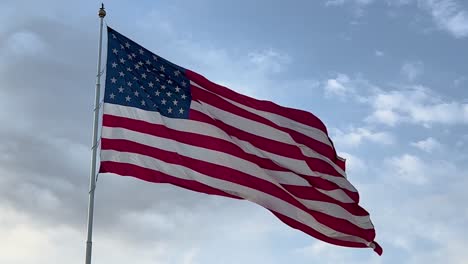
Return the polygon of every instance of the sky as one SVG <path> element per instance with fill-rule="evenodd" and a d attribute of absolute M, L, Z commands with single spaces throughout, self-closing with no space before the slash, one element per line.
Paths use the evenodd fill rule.
<path fill-rule="evenodd" d="M 384 254 L 380 258 L 371 249 L 353 249 L 330 245 L 308 236 L 283 224 L 264 208 L 252 203 L 201 194 L 167 185 L 151 184 L 131 178 L 107 174 L 99 175 L 96 194 L 93 254 L 93 263 L 192 264 L 229 263 L 378 263 L 468 263 L 468 85 L 468 2 L 464 0 L 393 0 L 255 1 L 175 0 L 141 1 L 115 0 L 107 2 L 105 23 L 163 57 L 244 94 L 312 112 L 324 121 L 339 153 L 347 158 L 348 178 L 360 192 L 362 206 L 370 212 Z M 89 170 L 99 25 L 97 14 L 100 2 L 91 0 L 73 1 L 46 0 L 42 1 L 2 0 L 0 6 L 0 156 L 0 264 L 84 263 Z"/>

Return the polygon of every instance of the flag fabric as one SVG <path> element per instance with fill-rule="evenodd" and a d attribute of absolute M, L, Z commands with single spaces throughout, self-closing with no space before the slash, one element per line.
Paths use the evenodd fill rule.
<path fill-rule="evenodd" d="M 349 247 L 371 247 L 380 255 L 383 249 L 374 241 L 375 231 L 368 212 L 359 205 L 359 194 L 346 177 L 344 160 L 337 156 L 324 124 L 314 115 L 305 111 L 280 106 L 272 102 L 259 100 L 240 94 L 210 81 L 198 74 L 168 61 L 146 49 L 113 29 L 108 28 L 108 47 L 102 125 L 100 172 L 129 176 L 156 183 L 168 183 L 198 192 L 247 200 L 256 203 L 269 210 L 284 223 L 328 243 Z"/>

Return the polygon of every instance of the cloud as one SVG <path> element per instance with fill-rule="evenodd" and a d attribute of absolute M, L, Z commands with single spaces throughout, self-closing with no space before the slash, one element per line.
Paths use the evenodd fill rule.
<path fill-rule="evenodd" d="M 374 55 L 375 53 L 375 56 L 379 57 L 383 57 L 385 54 L 383 51 L 379 50 L 375 50 Z"/>
<path fill-rule="evenodd" d="M 339 6 L 350 5 L 352 8 L 353 16 L 357 18 L 364 16 L 365 8 L 368 6 L 374 3 L 376 1 L 372 0 L 328 0 L 324 3 L 326 7 L 335 7 Z M 352 21 L 351 24 L 353 25 L 357 25 L 360 23 L 356 21 Z"/>
<path fill-rule="evenodd" d="M 424 162 L 418 157 L 413 155 L 407 154 L 403 154 L 405 155 L 390 158 L 386 160 L 387 165 L 389 166 L 391 171 L 395 171 L 398 178 L 402 181 L 413 184 L 419 185 L 426 184 L 429 180 L 426 174 L 426 168 Z"/>
<path fill-rule="evenodd" d="M 7 239 L 0 247 L 8 251 L 0 255 L 0 263 L 79 263 L 83 263 L 90 150 L 97 35 L 87 23 L 96 20 L 94 11 L 92 19 L 82 13 L 65 20 L 51 19 L 42 11 L 19 17 L 6 29 L 0 24 L 0 123 L 0 137 L 7 139 L 0 142 L 0 234 Z M 101 174 L 97 185 L 94 230 L 94 257 L 96 262 L 127 263 L 137 258 L 140 263 L 219 263 L 219 256 L 227 257 L 226 264 L 250 261 L 276 263 L 267 251 L 268 237 L 278 226 L 292 232 L 266 210 L 255 205 L 196 193 L 166 185 L 150 184 L 130 178 Z M 142 37 L 150 49 L 157 40 L 159 50 L 167 57 L 184 65 L 195 66 L 208 77 L 223 81 L 236 90 L 252 95 L 256 94 L 273 97 L 272 93 L 288 93 L 287 88 L 296 85 L 303 88 L 313 84 L 307 80 L 290 80 L 276 76 L 286 71 L 291 59 L 286 53 L 270 47 L 239 53 L 196 41 L 185 35 L 178 35 L 169 23 L 161 28 L 141 32 L 128 30 L 134 36 L 159 36 L 150 40 Z M 49 3 L 42 6 L 61 14 L 67 4 Z M 246 237 L 255 244 L 258 255 L 250 253 L 251 247 L 244 243 Z M 126 27 L 143 21 L 146 16 L 142 14 L 142 21 L 124 20 Z M 218 248 L 215 255 L 206 248 Z M 223 248 L 217 247 L 222 234 Z M 233 247 L 245 253 L 230 252 Z"/>
<path fill-rule="evenodd" d="M 262 51 L 256 52 L 252 52 L 248 54 L 250 61 L 265 71 L 268 71 L 274 73 L 278 73 L 283 71 L 285 66 L 291 62 L 291 58 L 287 55 L 279 52 L 272 49 L 267 49 Z"/>
<path fill-rule="evenodd" d="M 324 85 L 325 95 L 328 96 L 338 96 L 343 97 L 348 94 L 354 92 L 353 88 L 349 86 L 351 80 L 350 79 L 346 74 L 342 74 L 341 73 L 337 74 L 336 78 L 332 78 L 327 80 Z"/>
<path fill-rule="evenodd" d="M 336 73 L 333 78 L 329 78 L 324 81 L 319 82 L 324 91 L 325 97 L 330 98 L 337 97 L 343 100 L 351 99 L 361 103 L 365 103 L 368 99 L 366 94 L 379 88 L 376 87 L 367 80 L 363 78 L 359 75 L 351 77 L 347 74 L 341 73 Z"/>
<path fill-rule="evenodd" d="M 388 145 L 395 143 L 393 137 L 390 133 L 386 132 L 379 132 L 373 131 L 368 128 L 361 127 L 359 128 L 353 128 L 349 130 L 351 131 L 345 132 L 341 130 L 336 129 L 332 132 L 335 145 L 339 148 L 352 148 L 356 147 L 360 145 L 366 141 L 379 144 Z"/>
<path fill-rule="evenodd" d="M 364 161 L 360 158 L 355 155 L 345 152 L 339 152 L 339 156 L 346 159 L 346 170 L 348 175 L 356 175 L 361 174 L 367 170 L 367 167 Z"/>
<path fill-rule="evenodd" d="M 325 6 L 340 6 L 346 4 L 352 4 L 362 6 L 368 5 L 374 2 L 374 0 L 328 0 L 325 2 Z"/>
<path fill-rule="evenodd" d="M 468 36 L 468 13 L 457 1 L 453 0 L 418 0 L 421 7 L 429 12 L 437 26 L 442 30 L 446 31 L 452 35 L 457 38 L 462 38 Z"/>
<path fill-rule="evenodd" d="M 427 87 L 421 86 L 411 86 L 403 90 L 393 90 L 388 92 L 380 91 L 376 91 L 374 95 L 369 96 L 369 102 L 374 110 L 372 114 L 365 119 L 369 122 L 374 122 L 393 126 L 401 122 L 407 122 L 429 126 L 433 124 L 444 124 L 451 125 L 468 123 L 468 104 L 455 101 L 446 101 Z"/>
<path fill-rule="evenodd" d="M 465 205 L 468 200 L 465 187 L 468 182 L 465 166 L 453 162 L 450 157 L 446 159 L 436 159 L 430 156 L 425 159 L 407 153 L 384 159 L 384 166 L 376 168 L 375 173 L 382 175 L 378 182 L 370 184 L 363 184 L 359 186 L 363 198 L 369 196 L 373 198 L 369 207 L 370 211 L 377 211 L 374 216 L 378 234 L 387 250 L 384 254 L 389 254 L 403 256 L 405 262 L 416 264 L 429 262 L 434 263 L 464 263 L 468 257 L 466 251 L 458 251 L 462 248 L 468 246 L 468 240 L 464 234 L 468 231 L 465 223 L 468 219 L 468 210 Z M 376 201 L 374 197 L 381 197 L 382 199 Z"/>
<path fill-rule="evenodd" d="M 468 36 L 468 11 L 465 10 L 460 2 L 455 0 L 388 0 L 384 2 L 390 7 L 399 7 L 411 4 L 414 4 L 429 14 L 436 25 L 439 29 L 447 32 L 456 38 L 463 38 Z M 379 3 L 379 1 L 367 0 L 329 0 L 324 3 L 326 7 L 342 6 L 349 4 L 353 5 L 355 9 L 355 15 L 361 17 L 366 7 L 372 4 Z"/>
<path fill-rule="evenodd" d="M 432 153 L 433 151 L 438 149 L 441 148 L 441 144 L 435 139 L 431 137 L 426 138 L 428 139 L 418 141 L 416 142 L 412 142 L 411 145 L 419 149 L 428 153 Z"/>
<path fill-rule="evenodd" d="M 416 62 L 407 62 L 403 64 L 401 68 L 401 72 L 408 80 L 413 81 L 422 75 L 424 71 L 424 65 L 422 62 L 418 61 Z"/>

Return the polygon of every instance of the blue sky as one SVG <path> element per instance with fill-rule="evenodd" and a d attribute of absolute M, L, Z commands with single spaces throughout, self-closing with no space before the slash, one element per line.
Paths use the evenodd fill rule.
<path fill-rule="evenodd" d="M 468 263 L 468 231 L 468 74 L 468 2 L 461 0 L 345 0 L 311 1 L 161 1 L 113 1 L 106 4 L 106 23 L 161 56 L 242 93 L 313 112 L 325 122 L 339 152 L 348 159 L 348 177 L 361 193 L 362 204 L 371 214 L 384 255 L 379 257 L 369 249 L 350 249 L 328 245 L 284 225 L 268 212 L 255 204 L 199 194 L 165 185 L 157 185 L 111 175 L 100 175 L 97 190 L 93 257 L 96 263 L 181 263 L 185 264 L 218 263 Z M 47 0 L 40 3 L 6 0 L 0 4 L 0 133 L 0 246 L 0 263 L 15 264 L 38 263 L 84 263 L 87 191 L 98 32 L 97 11 L 101 2 L 87 0 L 71 2 Z"/>

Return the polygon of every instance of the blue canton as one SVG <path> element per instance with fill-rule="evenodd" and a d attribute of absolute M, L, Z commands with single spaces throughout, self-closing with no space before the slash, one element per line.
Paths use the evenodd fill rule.
<path fill-rule="evenodd" d="M 145 110 L 158 112 L 165 116 L 175 118 L 188 118 L 191 99 L 191 95 L 189 81 L 185 76 L 185 69 L 170 62 L 156 55 L 112 29 L 108 27 L 108 45 L 104 102 L 139 108 Z"/>

